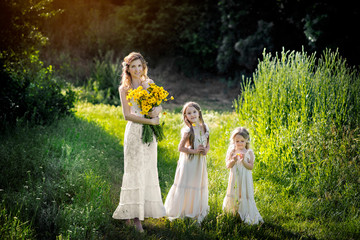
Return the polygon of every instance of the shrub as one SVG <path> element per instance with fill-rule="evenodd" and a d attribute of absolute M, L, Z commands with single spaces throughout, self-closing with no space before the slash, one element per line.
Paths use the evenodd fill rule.
<path fill-rule="evenodd" d="M 85 91 L 80 92 L 80 98 L 88 101 L 92 103 L 102 103 L 116 105 L 120 105 L 120 102 L 118 92 L 118 87 L 120 84 L 121 74 L 122 70 L 120 58 L 116 58 L 114 62 L 113 51 L 109 51 L 104 56 L 99 58 L 95 58 L 95 65 L 90 77 L 84 89 Z"/>
<path fill-rule="evenodd" d="M 75 93 L 68 88 L 64 95 L 61 91 L 65 86 L 54 79 L 52 66 L 45 67 L 38 57 L 38 53 L 30 55 L 30 59 L 26 59 L 22 62 L 17 63 L 15 67 L 7 65 L 1 61 L 1 68 L 0 72 L 2 80 L 0 104 L 1 111 L 0 116 L 0 130 L 4 130 L 9 126 L 13 126 L 20 120 L 34 124 L 47 124 L 59 117 L 70 113 L 75 99 Z"/>

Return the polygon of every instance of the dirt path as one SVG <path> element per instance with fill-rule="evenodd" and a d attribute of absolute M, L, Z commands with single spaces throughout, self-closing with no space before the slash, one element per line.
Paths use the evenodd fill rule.
<path fill-rule="evenodd" d="M 215 77 L 208 74 L 204 74 L 198 77 L 187 77 L 180 73 L 174 73 L 172 65 L 167 63 L 161 63 L 148 75 L 152 78 L 159 84 L 163 86 L 175 99 L 165 104 L 163 108 L 180 111 L 184 103 L 188 101 L 193 101 L 198 102 L 203 109 L 221 111 L 231 111 L 235 108 L 232 107 L 234 99 L 237 99 L 240 92 L 240 85 L 238 84 L 233 87 L 228 87 L 227 84 L 218 77 Z"/>

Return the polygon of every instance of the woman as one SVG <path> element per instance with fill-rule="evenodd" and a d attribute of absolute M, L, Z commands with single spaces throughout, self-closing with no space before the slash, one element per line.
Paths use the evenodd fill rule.
<path fill-rule="evenodd" d="M 158 178 L 157 163 L 157 145 L 156 138 L 153 136 L 153 141 L 149 144 L 144 144 L 141 139 L 142 133 L 142 124 L 159 125 L 159 114 L 162 110 L 161 106 L 155 108 L 149 113 L 150 119 L 144 117 L 140 112 L 139 106 L 132 100 L 126 98 L 129 89 L 135 89 L 140 86 L 146 89 L 153 81 L 147 77 L 147 65 L 145 60 L 140 53 L 133 52 L 124 58 L 123 65 L 122 81 L 119 90 L 124 119 L 128 121 L 126 126 L 124 138 L 124 172 L 120 196 L 120 201 L 118 206 L 113 214 L 113 218 L 126 220 L 128 226 L 133 218 L 135 226 L 138 231 L 143 232 L 141 221 L 148 217 L 157 218 L 165 216 L 165 209 L 162 201 Z"/>

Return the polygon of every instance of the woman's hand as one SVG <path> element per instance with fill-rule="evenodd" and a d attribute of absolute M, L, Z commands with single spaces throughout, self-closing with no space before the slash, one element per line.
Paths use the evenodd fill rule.
<path fill-rule="evenodd" d="M 148 115 L 152 118 L 158 117 L 158 116 L 162 110 L 162 107 L 160 106 L 156 107 L 155 106 L 152 110 L 152 111 L 149 112 Z"/>
<path fill-rule="evenodd" d="M 159 117 L 153 117 L 155 118 L 151 118 L 150 121 L 151 123 L 149 124 L 154 125 L 159 125 Z"/>

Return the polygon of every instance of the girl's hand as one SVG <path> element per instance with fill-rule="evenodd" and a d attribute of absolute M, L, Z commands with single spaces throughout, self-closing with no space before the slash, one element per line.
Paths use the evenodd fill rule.
<path fill-rule="evenodd" d="M 207 149 L 205 147 L 205 145 L 204 147 L 202 144 L 198 146 L 201 147 L 202 151 L 200 153 L 205 156 L 207 153 Z"/>
<path fill-rule="evenodd" d="M 230 163 L 233 165 L 235 165 L 237 161 L 237 158 L 235 159 Z"/>
<path fill-rule="evenodd" d="M 242 162 L 244 158 L 244 154 L 240 153 L 237 153 L 236 155 L 236 159 L 240 162 Z"/>
<path fill-rule="evenodd" d="M 197 149 L 196 150 L 197 155 L 198 154 L 202 154 L 205 155 L 206 153 L 205 154 L 205 149 L 203 145 L 199 145 Z"/>
<path fill-rule="evenodd" d="M 159 117 L 155 117 L 150 119 L 151 123 L 151 125 L 159 125 Z"/>

